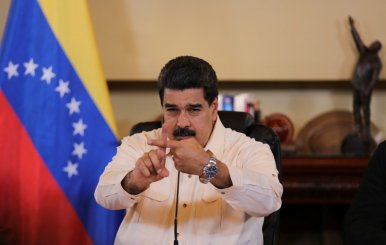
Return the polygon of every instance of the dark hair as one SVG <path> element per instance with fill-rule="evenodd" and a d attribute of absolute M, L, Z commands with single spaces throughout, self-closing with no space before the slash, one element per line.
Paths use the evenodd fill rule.
<path fill-rule="evenodd" d="M 210 106 L 214 100 L 218 95 L 217 82 L 217 78 L 216 74 L 214 70 L 210 64 L 204 60 L 196 57 L 190 56 L 179 56 L 169 61 L 162 69 L 159 76 L 158 81 L 159 97 L 160 95 L 161 105 L 163 105 L 163 101 L 164 93 L 165 88 L 178 90 L 182 90 L 192 88 L 203 88 L 204 92 L 204 97 Z"/>

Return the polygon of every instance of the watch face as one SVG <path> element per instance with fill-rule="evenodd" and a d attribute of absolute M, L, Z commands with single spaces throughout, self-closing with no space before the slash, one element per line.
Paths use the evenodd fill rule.
<path fill-rule="evenodd" d="M 216 176 L 217 174 L 217 165 L 214 163 L 210 162 L 209 164 L 204 167 L 204 176 L 207 178 L 212 178 Z"/>

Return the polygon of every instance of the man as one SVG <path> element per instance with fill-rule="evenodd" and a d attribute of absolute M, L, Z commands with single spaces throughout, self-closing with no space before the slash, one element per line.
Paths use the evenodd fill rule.
<path fill-rule="evenodd" d="M 386 141 L 382 141 L 377 148 L 370 160 L 357 193 L 345 217 L 344 242 L 348 245 L 360 245 L 365 244 L 367 245 L 386 244 Z"/>
<path fill-rule="evenodd" d="M 218 102 L 217 77 L 211 65 L 202 59 L 190 56 L 182 56 L 169 61 L 160 72 L 159 79 L 159 94 L 164 116 L 164 123 L 162 129 L 157 129 L 150 132 L 143 132 L 123 139 L 116 155 L 108 165 L 101 177 L 95 192 L 95 198 L 99 204 L 109 209 L 126 209 L 127 213 L 116 236 L 115 244 L 172 244 L 178 240 L 182 244 L 263 244 L 262 226 L 264 217 L 279 209 L 281 205 L 282 186 L 279 182 L 273 156 L 269 146 L 224 127 L 217 114 Z M 179 224 L 173 223 L 175 214 Z"/>

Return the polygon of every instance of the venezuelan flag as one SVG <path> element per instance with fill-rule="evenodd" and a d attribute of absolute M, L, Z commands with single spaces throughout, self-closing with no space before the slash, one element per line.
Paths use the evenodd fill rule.
<path fill-rule="evenodd" d="M 93 195 L 99 176 L 116 151 L 117 136 L 107 87 L 99 60 L 86 0 L 14 0 L 11 5 L 0 52 L 0 244 L 112 244 L 119 224 L 122 218 L 122 212 L 109 211 L 96 204 Z"/>

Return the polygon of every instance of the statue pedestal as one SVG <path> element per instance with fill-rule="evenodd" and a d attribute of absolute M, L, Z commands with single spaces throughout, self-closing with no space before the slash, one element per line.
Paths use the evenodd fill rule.
<path fill-rule="evenodd" d="M 362 137 L 355 133 L 352 133 L 347 136 L 343 141 L 341 145 L 341 150 L 342 154 L 349 155 L 369 156 L 374 151 L 376 147 L 376 143 L 375 142 L 371 137 L 368 139 Z"/>

